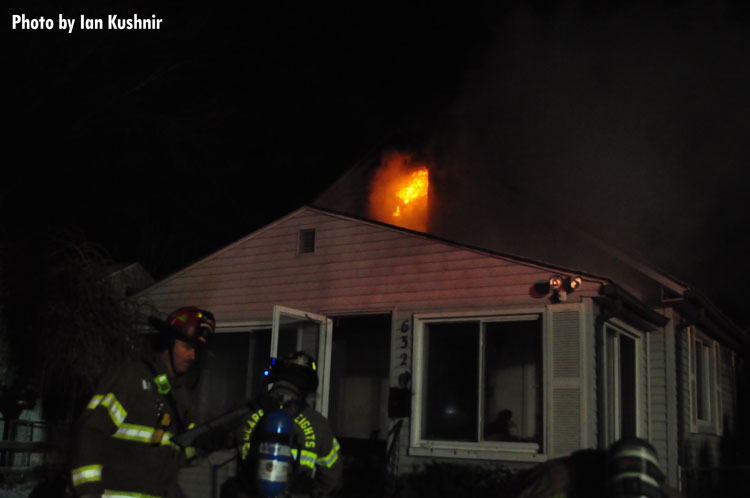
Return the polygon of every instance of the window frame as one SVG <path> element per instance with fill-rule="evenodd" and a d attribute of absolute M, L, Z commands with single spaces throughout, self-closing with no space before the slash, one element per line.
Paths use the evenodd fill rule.
<path fill-rule="evenodd" d="M 688 377 L 690 432 L 722 435 L 723 429 L 723 416 L 721 376 L 721 348 L 718 342 L 692 325 L 687 329 Z M 700 406 L 698 383 L 702 385 L 705 396 L 703 403 L 703 411 L 709 416 L 706 418 L 700 418 L 698 413 Z M 697 345 L 702 344 L 703 367 L 700 378 L 699 379 L 697 356 L 699 352 Z"/>
<path fill-rule="evenodd" d="M 458 312 L 413 314 L 414 348 L 413 370 L 413 390 L 409 455 L 422 456 L 523 461 L 543 461 L 547 458 L 543 451 L 546 446 L 547 428 L 546 418 L 548 403 L 549 387 L 547 358 L 548 336 L 548 320 L 546 307 L 530 307 L 484 312 Z M 533 320 L 540 320 L 541 334 L 541 364 L 540 381 L 542 385 L 541 407 L 542 425 L 539 443 L 504 441 L 479 441 L 475 442 L 434 440 L 421 438 L 425 413 L 425 394 L 424 375 L 428 362 L 426 351 L 425 325 L 432 323 L 475 322 L 479 324 L 479 347 L 477 355 L 479 383 L 478 392 L 484 392 L 484 339 L 486 332 L 483 324 L 488 323 Z M 478 434 L 483 434 L 484 416 L 484 396 L 477 396 L 478 416 Z"/>
<path fill-rule="evenodd" d="M 605 431 L 607 444 L 611 444 L 622 437 L 622 431 L 621 408 L 622 404 L 621 379 L 622 371 L 620 349 L 622 335 L 634 341 L 634 373 L 635 437 L 644 437 L 642 419 L 638 416 L 641 407 L 644 402 L 642 388 L 644 362 L 646 361 L 644 349 L 645 345 L 645 333 L 628 326 L 618 320 L 610 320 L 604 324 L 604 347 L 603 355 L 605 363 L 604 373 L 605 379 L 605 389 L 602 394 L 605 398 L 606 427 Z"/>

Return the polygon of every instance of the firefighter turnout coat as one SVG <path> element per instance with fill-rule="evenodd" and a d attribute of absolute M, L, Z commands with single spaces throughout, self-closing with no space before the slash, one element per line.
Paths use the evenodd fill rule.
<path fill-rule="evenodd" d="M 188 428 L 189 402 L 183 378 L 168 379 L 161 356 L 155 355 L 148 360 L 130 363 L 114 370 L 103 379 L 78 422 L 74 439 L 71 466 L 72 482 L 77 496 L 92 494 L 107 497 L 165 498 L 178 496 L 177 479 L 178 469 L 194 456 L 194 450 L 181 448 L 170 442 L 172 435 Z"/>
<path fill-rule="evenodd" d="M 343 477 L 343 465 L 339 455 L 340 446 L 333 434 L 327 419 L 321 414 L 306 404 L 301 411 L 293 416 L 293 428 L 292 455 L 294 462 L 294 474 L 304 473 L 312 477 L 311 485 L 314 489 L 298 490 L 291 490 L 295 492 L 303 492 L 315 496 L 328 495 L 340 487 Z M 251 444 L 254 432 L 264 414 L 263 409 L 258 409 L 246 418 L 240 428 L 239 434 L 240 456 L 242 461 L 246 463 L 251 454 Z M 246 483 L 253 480 L 253 476 L 243 476 Z M 245 469 L 253 468 L 245 465 Z M 295 482 L 294 475 L 291 483 Z"/>

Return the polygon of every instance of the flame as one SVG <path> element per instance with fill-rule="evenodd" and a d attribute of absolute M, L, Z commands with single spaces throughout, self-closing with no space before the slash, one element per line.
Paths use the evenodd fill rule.
<path fill-rule="evenodd" d="M 425 163 L 416 161 L 406 153 L 392 151 L 385 154 L 371 184 L 370 197 L 370 216 L 380 221 L 419 231 L 427 231 L 427 206 L 429 194 L 429 169 Z"/>
<path fill-rule="evenodd" d="M 426 168 L 413 172 L 411 175 L 411 180 L 408 185 L 398 191 L 397 196 L 403 200 L 404 204 L 408 204 L 410 200 L 415 200 L 427 196 L 429 183 L 428 170 Z"/>

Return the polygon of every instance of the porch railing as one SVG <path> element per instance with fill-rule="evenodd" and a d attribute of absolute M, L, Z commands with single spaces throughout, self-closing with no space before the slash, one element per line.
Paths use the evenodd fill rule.
<path fill-rule="evenodd" d="M 0 483 L 7 485 L 24 482 L 35 479 L 37 470 L 44 465 L 44 456 L 50 447 L 47 438 L 47 426 L 43 422 L 22 420 L 5 421 L 0 419 L 2 426 L 2 432 L 9 438 L 0 440 Z"/>

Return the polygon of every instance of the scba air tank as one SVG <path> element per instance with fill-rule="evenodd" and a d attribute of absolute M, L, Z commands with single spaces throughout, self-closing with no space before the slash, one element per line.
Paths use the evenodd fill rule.
<path fill-rule="evenodd" d="M 267 413 L 261 420 L 258 436 L 258 446 L 256 474 L 256 483 L 259 494 L 265 498 L 274 498 L 282 494 L 286 488 L 291 470 L 291 443 L 293 431 L 293 421 L 290 415 L 281 409 Z"/>

